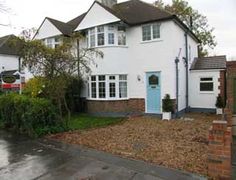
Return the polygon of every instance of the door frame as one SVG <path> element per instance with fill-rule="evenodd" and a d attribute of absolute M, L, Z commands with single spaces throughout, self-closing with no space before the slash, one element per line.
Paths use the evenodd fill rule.
<path fill-rule="evenodd" d="M 153 114 L 162 114 L 162 90 L 161 92 L 162 84 L 162 80 L 161 71 L 146 71 L 144 72 L 145 80 L 144 82 L 145 86 L 145 113 L 148 114 L 152 114 L 150 113 L 148 113 L 147 104 L 147 94 L 148 96 L 147 87 L 148 84 L 147 79 L 147 73 L 159 73 L 160 90 L 160 111 L 158 113 L 151 113 Z"/>

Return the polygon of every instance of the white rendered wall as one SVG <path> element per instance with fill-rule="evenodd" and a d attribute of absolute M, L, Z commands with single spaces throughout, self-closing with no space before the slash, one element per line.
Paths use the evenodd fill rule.
<path fill-rule="evenodd" d="M 0 54 L 0 71 L 2 71 L 7 70 L 5 71 L 12 70 L 18 70 L 19 68 L 19 57 L 15 56 L 6 55 Z M 2 68 L 3 66 L 4 68 L 4 69 Z"/>
<path fill-rule="evenodd" d="M 142 27 L 140 26 L 132 27 L 127 29 L 127 47 L 104 47 L 99 49 L 104 53 L 104 59 L 95 59 L 96 65 L 91 65 L 92 69 L 92 74 L 96 75 L 101 74 L 128 74 L 128 98 L 146 98 L 146 72 L 161 72 L 161 97 L 164 98 L 165 94 L 169 93 L 174 100 L 176 97 L 176 84 L 175 63 L 175 59 L 179 53 L 179 49 L 182 48 L 179 67 L 180 75 L 180 96 L 181 98 L 179 103 L 182 109 L 186 108 L 185 107 L 185 71 L 184 64 L 181 57 L 185 56 L 185 48 L 184 33 L 181 29 L 176 27 L 175 23 L 171 21 L 161 22 L 161 36 L 160 40 L 149 42 L 142 42 Z M 141 81 L 138 81 L 138 76 L 141 76 Z M 197 46 L 196 42 L 192 46 Z M 195 56 L 196 52 L 193 56 Z"/>
<path fill-rule="evenodd" d="M 94 4 L 90 10 L 86 15 L 82 21 L 76 29 L 76 31 L 79 30 L 86 29 L 92 27 L 98 26 L 101 25 L 116 22 L 121 20 L 106 10 L 101 6 L 97 3 L 94 3 Z"/>
<path fill-rule="evenodd" d="M 174 36 L 173 34 L 173 36 L 172 45 L 171 43 L 173 54 L 173 58 L 176 58 L 178 55 L 180 61 L 178 65 L 179 67 L 179 94 L 178 96 L 179 100 L 178 107 L 179 111 L 180 111 L 186 108 L 186 70 L 185 63 L 183 58 L 186 57 L 186 53 L 185 36 L 185 32 L 177 24 L 173 22 L 173 26 L 174 25 L 172 28 Z M 194 58 L 198 57 L 198 50 L 197 46 L 198 46 L 197 42 L 191 37 L 188 34 L 188 52 L 189 62 L 188 60 L 190 70 L 191 64 L 193 62 Z M 176 73 L 176 70 L 174 70 L 173 73 Z M 176 87 L 173 88 L 176 89 Z"/>
<path fill-rule="evenodd" d="M 38 31 L 38 32 L 34 38 L 35 39 L 44 39 L 50 37 L 57 36 L 63 34 L 47 19 L 46 18 L 42 25 Z"/>
<path fill-rule="evenodd" d="M 204 71 L 191 71 L 190 74 L 190 107 L 193 108 L 215 108 L 216 99 L 220 91 L 218 88 L 219 87 L 219 83 L 218 79 L 220 78 L 220 71 L 218 70 L 206 70 Z M 200 92 L 200 78 L 202 78 L 203 77 L 212 77 L 214 82 L 214 91 L 212 92 L 207 93 L 203 92 Z"/>

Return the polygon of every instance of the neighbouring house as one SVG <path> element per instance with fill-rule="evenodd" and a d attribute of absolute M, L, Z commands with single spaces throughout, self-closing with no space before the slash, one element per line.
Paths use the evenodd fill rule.
<path fill-rule="evenodd" d="M 220 80 L 226 67 L 225 63 L 226 61 L 225 57 L 198 58 L 198 46 L 200 42 L 191 30 L 176 16 L 142 1 L 136 0 L 132 0 L 120 3 L 115 0 L 96 0 L 91 6 L 87 12 L 82 14 L 66 23 L 50 18 L 46 17 L 40 26 L 34 38 L 42 40 L 47 46 L 53 48 L 61 43 L 60 36 L 69 36 L 73 32 L 80 32 L 86 37 L 78 43 L 78 49 L 85 48 L 96 48 L 102 51 L 105 55 L 102 59 L 94 57 L 94 63 L 90 64 L 91 72 L 85 78 L 85 86 L 82 97 L 86 98 L 88 112 L 93 114 L 106 115 L 124 115 L 145 113 L 152 114 L 162 114 L 162 101 L 165 95 L 169 93 L 175 104 L 175 113 L 181 113 L 192 108 L 199 111 L 214 110 L 215 101 L 219 93 L 224 94 L 223 86 L 225 82 Z M 222 91 L 217 88 L 222 87 Z"/>
<path fill-rule="evenodd" d="M 25 80 L 30 79 L 32 76 L 30 72 L 26 69 L 21 67 L 21 57 L 20 59 L 17 49 L 17 45 L 16 47 L 13 40 L 17 37 L 13 35 L 6 35 L 8 36 L 1 37 L 0 40 L 0 72 L 1 86 L 2 90 L 7 91 L 21 91 L 22 88 L 25 82 Z"/>

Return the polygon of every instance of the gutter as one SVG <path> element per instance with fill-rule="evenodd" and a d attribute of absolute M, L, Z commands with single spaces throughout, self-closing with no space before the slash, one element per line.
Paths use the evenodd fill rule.
<path fill-rule="evenodd" d="M 178 114 L 179 110 L 178 106 L 179 100 L 179 96 L 178 98 L 179 94 L 179 73 L 178 68 L 179 58 L 177 58 L 175 59 L 176 71 L 176 116 L 178 119 Z"/>
<path fill-rule="evenodd" d="M 185 56 L 184 61 L 185 59 L 186 74 L 186 112 L 188 112 L 189 108 L 189 75 L 188 71 L 189 69 L 189 65 L 188 61 L 189 63 L 188 50 L 188 31 L 186 31 L 184 35 L 185 37 L 185 54 L 186 52 Z"/>

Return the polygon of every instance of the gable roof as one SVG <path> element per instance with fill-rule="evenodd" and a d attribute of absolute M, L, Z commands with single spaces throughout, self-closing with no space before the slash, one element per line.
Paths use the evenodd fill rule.
<path fill-rule="evenodd" d="M 192 31 L 175 15 L 170 13 L 151 4 L 138 0 L 130 0 L 125 2 L 124 2 L 113 5 L 111 8 L 106 6 L 101 3 L 97 1 L 95 1 L 87 12 L 77 17 L 77 24 L 73 24 L 76 26 L 75 29 L 83 20 L 86 15 L 90 10 L 93 6 L 96 3 L 115 16 L 125 23 L 131 26 L 133 26 L 152 22 L 169 20 L 173 20 L 193 38 L 198 42 L 200 43 L 200 41 Z M 76 21 L 76 17 L 74 20 Z"/>
<path fill-rule="evenodd" d="M 84 13 L 75 18 L 67 22 L 67 25 L 70 25 L 73 30 L 75 30 L 83 19 L 87 13 Z"/>
<path fill-rule="evenodd" d="M 210 57 L 205 57 L 199 58 L 195 58 L 194 62 L 193 62 L 190 70 L 198 70 L 215 69 L 226 69 L 226 56 L 212 56 Z"/>
<path fill-rule="evenodd" d="M 56 20 L 48 17 L 45 18 L 48 19 L 61 33 L 65 35 L 70 35 L 73 31 L 72 27 L 68 24 L 61 21 Z"/>
<path fill-rule="evenodd" d="M 10 42 L 13 41 L 16 37 L 15 35 L 11 34 L 12 35 L 8 35 L 0 38 L 0 54 L 9 55 L 13 55 L 17 56 L 18 55 L 18 51 L 16 47 L 17 46 L 12 45 L 14 44 Z"/>
<path fill-rule="evenodd" d="M 113 5 L 111 8 L 106 6 L 101 3 L 97 1 L 94 1 L 94 2 L 86 13 L 84 13 L 66 23 L 47 17 L 44 19 L 48 19 L 63 35 L 65 35 L 69 36 L 79 25 L 93 6 L 96 3 L 125 23 L 131 26 L 133 26 L 152 22 L 169 20 L 173 20 L 192 37 L 198 42 L 200 43 L 200 41 L 192 31 L 175 15 L 170 13 L 151 4 L 138 0 L 131 0 L 124 2 Z"/>

